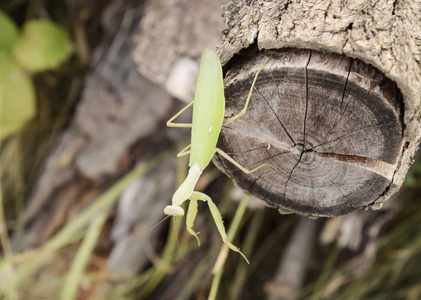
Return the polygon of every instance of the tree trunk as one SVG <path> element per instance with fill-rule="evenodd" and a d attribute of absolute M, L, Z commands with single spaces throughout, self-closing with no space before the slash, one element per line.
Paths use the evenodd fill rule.
<path fill-rule="evenodd" d="M 226 88 L 227 118 L 242 108 L 252 77 L 265 60 L 253 48 L 254 43 L 266 57 L 272 55 L 272 60 L 263 70 L 253 92 L 248 114 L 223 128 L 219 146 L 249 168 L 265 162 L 275 165 L 277 171 L 267 168 L 247 176 L 219 158 L 214 159 L 215 163 L 248 193 L 265 200 L 269 205 L 277 207 L 282 213 L 295 213 L 313 216 L 336 216 L 367 206 L 377 209 L 400 188 L 417 149 L 421 133 L 419 121 L 421 93 L 420 37 L 421 23 L 419 16 L 421 4 L 412 2 L 371 1 L 351 2 L 343 4 L 333 1 L 302 2 L 298 3 L 263 1 L 254 1 L 249 5 L 244 1 L 232 1 L 224 7 L 226 27 L 222 44 L 217 48 L 227 71 Z M 291 48 L 308 49 L 298 51 Z"/>

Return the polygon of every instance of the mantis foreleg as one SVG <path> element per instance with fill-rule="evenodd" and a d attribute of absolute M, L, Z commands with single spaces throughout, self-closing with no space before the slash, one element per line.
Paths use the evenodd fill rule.
<path fill-rule="evenodd" d="M 189 199 L 193 202 L 197 202 L 199 200 L 203 200 L 201 201 L 207 202 L 208 205 L 215 223 L 224 243 L 232 250 L 241 254 L 248 264 L 250 264 L 248 260 L 245 256 L 240 250 L 240 249 L 227 240 L 227 236 L 223 222 L 222 217 L 217 207 L 213 202 L 211 198 L 205 194 L 198 192 L 193 192 L 193 193 Z M 188 222 L 187 227 L 188 227 L 193 224 L 195 215 L 192 219 L 186 221 Z M 189 210 L 190 212 L 190 207 Z"/>
<path fill-rule="evenodd" d="M 215 151 L 226 159 L 233 164 L 239 169 L 245 173 L 248 174 L 252 173 L 262 168 L 263 167 L 268 166 L 275 170 L 275 171 L 279 173 L 278 169 L 271 164 L 265 163 L 266 164 L 262 164 L 255 168 L 251 170 L 249 170 L 244 167 L 236 161 L 226 153 L 222 150 L 220 148 L 216 148 Z"/>
<path fill-rule="evenodd" d="M 271 59 L 271 57 L 269 57 L 266 61 L 260 68 L 257 72 L 255 76 L 247 98 L 246 101 L 244 108 L 236 115 L 228 119 L 223 122 L 223 125 L 226 125 L 231 123 L 237 119 L 245 114 L 247 110 L 252 93 L 257 79 L 260 72 L 266 65 Z"/>

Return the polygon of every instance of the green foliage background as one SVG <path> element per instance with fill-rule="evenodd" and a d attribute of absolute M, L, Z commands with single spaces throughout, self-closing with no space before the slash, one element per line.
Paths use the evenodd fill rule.
<path fill-rule="evenodd" d="M 0 10 L 0 26 L 1 30 L 0 43 L 0 139 L 4 138 L 20 129 L 25 123 L 35 115 L 35 100 L 34 88 L 30 79 L 31 73 L 55 69 L 59 67 L 69 56 L 72 52 L 72 48 L 70 40 L 66 30 L 53 22 L 46 20 L 32 19 L 25 22 L 21 31 L 15 22 L 4 12 Z"/>

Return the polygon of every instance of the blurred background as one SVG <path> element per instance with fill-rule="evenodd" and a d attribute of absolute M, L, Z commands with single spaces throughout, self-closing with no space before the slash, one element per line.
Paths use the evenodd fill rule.
<path fill-rule="evenodd" d="M 238 253 L 226 251 L 206 205 L 200 205 L 194 229 L 200 232 L 201 246 L 186 232 L 184 220 L 178 218 L 164 219 L 163 208 L 170 203 L 172 195 L 187 174 L 187 158 L 176 159 L 176 154 L 189 143 L 189 129 L 166 128 L 165 122 L 193 98 L 200 57 L 204 48 L 214 49 L 222 37 L 224 17 L 221 7 L 228 1 L 182 0 L 62 0 L 1 0 L 0 5 L 0 149 L 1 194 L 0 203 L 0 299 L 378 299 L 421 299 L 421 214 L 419 197 L 421 188 L 421 167 L 418 159 L 408 174 L 403 188 L 378 211 L 367 210 L 336 218 L 312 220 L 294 215 L 280 215 L 277 210 L 265 207 L 260 200 L 247 197 L 224 175 L 211 164 L 198 182 L 197 189 L 211 196 L 220 209 L 229 235 L 251 262 L 248 266 Z M 180 118 L 189 123 L 189 112 Z"/>

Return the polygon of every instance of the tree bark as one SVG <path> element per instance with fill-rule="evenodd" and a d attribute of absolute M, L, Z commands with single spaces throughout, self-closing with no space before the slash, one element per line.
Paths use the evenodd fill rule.
<path fill-rule="evenodd" d="M 268 120 L 269 112 L 258 115 L 259 107 L 253 115 L 252 103 L 249 117 L 260 118 L 257 127 L 266 128 L 262 131 L 254 131 L 248 127 L 242 127 L 255 137 L 263 138 L 268 129 L 277 126 L 272 137 L 277 137 L 276 141 L 261 140 L 247 148 L 242 147 L 244 141 L 230 134 L 230 128 L 223 127 L 221 146 L 228 152 L 242 152 L 259 147 L 268 153 L 265 157 L 251 152 L 242 155 L 242 162 L 272 162 L 280 172 L 263 171 L 245 180 L 244 175 L 229 168 L 221 168 L 249 193 L 265 199 L 268 204 L 275 206 L 282 212 L 293 212 L 313 216 L 331 216 L 343 214 L 362 207 L 378 208 L 400 188 L 418 147 L 421 133 L 419 120 L 421 96 L 421 18 L 421 3 L 412 1 L 355 1 L 344 3 L 337 1 L 304 1 L 299 2 L 258 0 L 250 3 L 243 1 L 232 1 L 224 7 L 225 28 L 223 42 L 217 49 L 230 77 L 226 79 L 228 96 L 230 83 L 236 82 L 236 88 L 247 90 L 244 86 L 262 64 L 262 58 L 250 63 L 243 83 L 230 75 L 240 68 L 247 68 L 243 58 L 254 56 L 250 52 L 254 42 L 259 50 L 294 48 L 308 49 L 309 57 L 304 55 L 299 58 L 293 50 L 267 53 L 273 55 L 272 65 L 282 64 L 276 72 L 269 62 L 266 83 L 286 92 L 289 87 L 297 99 L 293 104 L 287 100 L 281 104 L 267 95 L 260 95 L 270 102 L 266 109 L 277 105 L 281 106 L 280 111 L 274 113 L 278 119 Z M 316 161 L 327 166 L 318 170 L 326 181 L 324 193 L 317 189 L 318 182 L 312 178 L 316 173 L 304 175 L 298 172 L 301 165 L 309 161 Z M 321 121 L 324 117 L 331 120 L 337 133 L 338 145 L 324 149 L 316 140 L 326 135 L 333 126 L 327 121 Z M 232 99 L 227 97 L 227 118 L 243 103 L 236 94 Z M 281 148 L 296 159 L 284 160 L 263 160 L 278 153 Z M 352 113 L 354 119 L 343 110 L 343 103 L 355 109 Z M 267 177 L 263 186 L 256 186 L 259 176 Z M 265 73 L 263 69 L 261 82 L 264 90 Z M 393 88 L 395 82 L 403 97 L 403 103 L 398 90 Z M 323 62 L 319 57 L 333 54 Z M 296 115 L 287 114 L 292 106 Z M 300 138 L 289 131 L 303 133 Z M 346 101 L 348 92 L 354 100 Z M 384 127 L 376 132 L 372 129 L 379 126 Z M 271 83 L 271 76 L 280 79 Z M 346 117 L 335 125 L 340 116 Z M 260 94 L 258 86 L 253 94 Z M 318 87 L 322 87 L 326 90 L 320 93 Z M 296 66 L 290 65 L 295 58 Z M 355 139 L 349 139 L 352 134 Z M 247 123 L 246 117 L 242 122 Z"/>
<path fill-rule="evenodd" d="M 139 26 L 139 33 L 136 38 L 136 47 L 133 52 L 133 57 L 141 74 L 147 78 L 164 87 L 173 96 L 186 102 L 191 102 L 194 97 L 195 88 L 201 54 L 205 48 L 213 49 L 221 41 L 223 25 L 221 17 L 221 7 L 227 0 L 217 0 L 213 1 L 197 0 L 192 1 L 180 0 L 169 1 L 165 0 L 153 0 L 147 2 L 144 15 Z"/>

